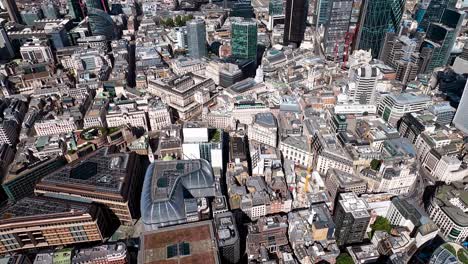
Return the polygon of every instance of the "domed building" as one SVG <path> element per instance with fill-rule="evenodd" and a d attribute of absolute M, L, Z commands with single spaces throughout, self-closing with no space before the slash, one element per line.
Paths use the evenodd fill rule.
<path fill-rule="evenodd" d="M 203 210 L 204 206 L 201 198 L 214 197 L 216 189 L 212 168 L 208 161 L 201 159 L 195 160 L 174 160 L 156 161 L 148 167 L 145 177 L 142 191 L 141 202 L 142 221 L 146 230 L 155 230 L 162 227 L 184 223 L 192 221 L 197 221 L 200 208 Z"/>

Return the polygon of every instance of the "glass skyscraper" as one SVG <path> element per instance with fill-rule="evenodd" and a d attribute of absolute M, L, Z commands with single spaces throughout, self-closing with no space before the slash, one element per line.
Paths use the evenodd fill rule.
<path fill-rule="evenodd" d="M 284 14 L 283 1 L 284 0 L 270 0 L 269 5 L 269 15 L 272 16 L 280 15 Z"/>
<path fill-rule="evenodd" d="M 248 59 L 256 61 L 257 57 L 257 25 L 255 21 L 251 20 L 240 20 L 232 22 L 231 31 L 231 40 L 232 56 L 236 58 L 243 59 Z"/>
<path fill-rule="evenodd" d="M 187 41 L 189 56 L 193 58 L 201 58 L 207 56 L 206 35 L 206 29 L 205 22 L 201 19 L 195 19 L 187 22 Z"/>
<path fill-rule="evenodd" d="M 327 22 L 329 13 L 328 5 L 329 7 L 330 0 L 319 0 L 318 2 L 317 0 L 316 11 L 316 27 L 323 25 Z"/>
<path fill-rule="evenodd" d="M 371 50 L 374 58 L 378 57 L 381 48 L 387 32 L 395 32 L 399 29 L 400 23 L 404 10 L 405 0 L 369 0 L 365 2 L 362 16 L 363 18 L 360 24 L 359 31 L 357 38 L 356 46 L 358 49 Z"/>
<path fill-rule="evenodd" d="M 431 49 L 432 53 L 431 58 L 426 68 L 422 72 L 428 73 L 432 72 L 435 68 L 443 66 L 447 64 L 450 54 L 460 30 L 466 13 L 453 9 L 445 9 L 439 23 L 430 22 L 425 39 L 420 49 Z"/>
<path fill-rule="evenodd" d="M 115 39 L 115 32 L 114 23 L 110 15 L 104 11 L 100 9 L 92 8 L 88 8 L 88 21 L 91 33 L 95 36 L 100 35 L 105 36 L 109 40 Z"/>
<path fill-rule="evenodd" d="M 454 8 L 457 2 L 457 0 L 425 0 L 421 2 L 426 5 L 427 5 L 427 8 L 424 13 L 423 16 L 422 20 L 419 26 L 422 30 L 427 31 L 431 22 L 440 22 L 441 19 L 444 12 L 446 8 Z"/>
<path fill-rule="evenodd" d="M 89 10 L 89 8 L 93 8 L 102 10 L 106 12 L 109 12 L 108 1 L 106 0 L 86 0 L 86 6 Z"/>
<path fill-rule="evenodd" d="M 52 2 L 45 2 L 41 5 L 41 9 L 45 17 L 46 18 L 51 19 L 55 19 L 59 18 L 59 11 L 57 6 Z"/>
<path fill-rule="evenodd" d="M 286 0 L 285 22 L 284 31 L 284 44 L 294 43 L 299 46 L 303 39 L 306 27 L 306 23 L 308 10 L 309 5 L 307 0 Z"/>
<path fill-rule="evenodd" d="M 327 22 L 326 21 L 325 28 L 324 41 L 325 55 L 329 60 L 337 58 L 340 62 L 344 54 L 345 48 L 346 33 L 348 32 L 353 8 L 353 0 L 331 0 L 330 5 Z"/>
<path fill-rule="evenodd" d="M 83 11 L 81 6 L 80 4 L 80 0 L 69 0 L 67 1 L 68 9 L 68 14 L 74 19 L 79 20 L 81 21 L 84 17 Z"/>

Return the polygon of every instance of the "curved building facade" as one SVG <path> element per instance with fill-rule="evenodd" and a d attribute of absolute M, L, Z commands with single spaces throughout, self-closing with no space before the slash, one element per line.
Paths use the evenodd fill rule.
<path fill-rule="evenodd" d="M 146 230 L 155 230 L 162 227 L 184 223 L 188 222 L 188 211 L 194 198 L 198 198 L 211 197 L 215 196 L 215 181 L 211 165 L 205 160 L 200 159 L 196 160 L 184 160 L 162 161 L 156 161 L 148 167 L 144 181 L 141 199 L 141 204 L 142 220 Z"/>
<path fill-rule="evenodd" d="M 91 32 L 93 36 L 100 35 L 105 36 L 109 41 L 115 38 L 114 22 L 109 14 L 102 10 L 94 8 L 88 8 L 88 22 Z"/>

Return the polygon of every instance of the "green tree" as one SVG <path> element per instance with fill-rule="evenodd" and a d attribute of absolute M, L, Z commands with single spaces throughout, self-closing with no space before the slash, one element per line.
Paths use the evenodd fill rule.
<path fill-rule="evenodd" d="M 384 231 L 390 234 L 392 227 L 388 219 L 384 217 L 378 215 L 375 221 L 371 226 L 372 231 L 371 233 L 371 237 L 372 237 L 375 231 Z"/>
<path fill-rule="evenodd" d="M 336 260 L 336 264 L 354 264 L 354 262 L 351 256 L 347 253 L 341 253 Z"/>
<path fill-rule="evenodd" d="M 179 15 L 178 14 L 175 18 L 175 24 L 177 27 L 181 27 L 182 26 L 185 24 L 183 21 L 181 16 Z"/>
<path fill-rule="evenodd" d="M 174 27 L 174 20 L 172 18 L 168 18 L 169 19 L 166 19 L 164 24 L 166 25 L 164 26 L 170 27 Z"/>
<path fill-rule="evenodd" d="M 380 169 L 381 163 L 381 161 L 379 160 L 373 159 L 370 164 L 370 166 L 372 170 L 376 170 L 376 171 Z"/>

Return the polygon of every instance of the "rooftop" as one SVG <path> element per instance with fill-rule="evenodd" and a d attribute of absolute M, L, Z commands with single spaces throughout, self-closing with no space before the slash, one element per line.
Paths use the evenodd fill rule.
<path fill-rule="evenodd" d="M 368 206 L 366 202 L 362 199 L 357 197 L 356 194 L 352 193 L 353 192 L 349 192 L 347 193 L 340 193 L 339 196 L 340 194 L 339 202 L 346 213 L 351 213 L 356 218 L 361 218 L 370 217 L 370 215 L 368 211 Z"/>
<path fill-rule="evenodd" d="M 123 190 L 126 183 L 134 171 L 132 156 L 136 154 L 126 153 L 110 153 L 108 148 L 101 148 L 85 157 L 72 163 L 45 177 L 40 181 L 39 185 L 48 187 L 67 188 L 79 191 L 89 191 L 103 193 L 109 193 L 120 194 Z"/>
<path fill-rule="evenodd" d="M 11 205 L 7 206 L 0 211 L 1 218 L 0 221 L 0 225 L 30 220 L 40 221 L 40 219 L 46 219 L 62 217 L 68 217 L 76 215 L 81 215 L 90 212 L 94 209 L 94 205 L 83 203 L 47 197 L 26 197 Z"/>
<path fill-rule="evenodd" d="M 185 199 L 188 192 L 193 198 L 211 197 L 215 196 L 215 183 L 212 169 L 210 164 L 206 160 L 200 159 L 198 160 L 186 160 L 156 161 L 148 167 L 145 177 L 141 198 L 142 220 L 148 228 L 152 229 L 156 226 L 178 224 L 186 222 Z"/>
<path fill-rule="evenodd" d="M 139 254 L 139 263 L 157 263 L 176 264 L 180 263 L 189 264 L 215 264 L 220 263 L 217 248 L 215 235 L 211 221 L 205 221 L 188 224 L 179 225 L 145 233 L 141 236 L 141 248 Z"/>

